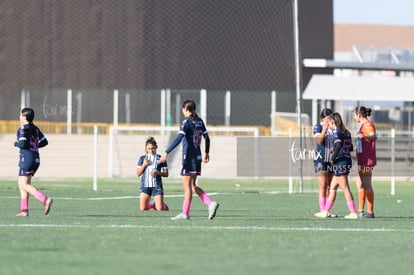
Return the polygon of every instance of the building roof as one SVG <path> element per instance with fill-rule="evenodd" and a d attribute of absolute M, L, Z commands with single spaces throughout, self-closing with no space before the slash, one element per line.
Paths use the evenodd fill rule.
<path fill-rule="evenodd" d="M 362 76 L 340 77 L 332 75 L 319 75 L 315 74 L 311 79 L 304 91 L 303 95 L 303 99 L 337 100 L 364 101 L 414 101 L 414 78 L 394 77 L 380 77 Z"/>
<path fill-rule="evenodd" d="M 377 25 L 351 24 L 334 24 L 334 52 L 348 52 L 352 51 L 353 46 L 383 47 L 406 48 L 414 48 L 414 26 L 399 26 Z"/>

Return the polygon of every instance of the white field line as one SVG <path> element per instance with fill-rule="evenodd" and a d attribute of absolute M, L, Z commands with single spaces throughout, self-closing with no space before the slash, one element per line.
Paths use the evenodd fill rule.
<path fill-rule="evenodd" d="M 414 229 L 401 229 L 379 228 L 334 228 L 312 227 L 269 227 L 247 226 L 167 226 L 126 224 L 98 225 L 76 224 L 0 224 L 0 228 L 97 228 L 120 229 L 158 229 L 201 230 L 214 230 L 255 231 L 286 231 L 331 232 L 380 232 L 413 233 Z M 86 201 L 103 200 L 139 199 L 139 196 L 117 196 L 113 197 L 84 198 L 62 197 L 56 197 L 57 200 L 82 200 Z M 166 198 L 170 197 L 184 197 L 181 193 L 180 195 L 165 195 Z M 227 193 L 220 193 L 216 192 L 207 194 L 211 195 L 223 195 Z M 269 194 L 277 194 L 283 192 L 262 192 Z M 11 196 L 9 197 L 2 197 L 5 198 L 20 198 L 18 197 Z"/>
<path fill-rule="evenodd" d="M 132 199 L 139 199 L 139 196 L 116 196 L 112 197 L 105 197 L 87 198 L 83 198 L 63 197 L 53 197 L 54 200 L 75 200 L 88 201 L 107 200 L 113 200 Z M 181 197 L 185 196 L 182 194 L 178 194 L 180 195 L 164 195 L 165 198 Z M 21 197 L 15 196 L 2 196 L 4 197 L 0 197 L 1 200 L 1 198 L 8 199 L 17 199 Z M 219 193 L 215 192 L 217 193 L 208 193 L 209 196 L 212 196 L 220 194 L 223 195 L 223 193 Z"/>
<path fill-rule="evenodd" d="M 249 226 L 185 226 L 145 225 L 123 224 L 109 224 L 107 225 L 103 224 L 99 225 L 77 224 L 0 224 L 0 228 L 80 228 L 91 229 L 89 228 L 118 229 L 158 229 L 169 230 L 173 229 L 182 230 L 209 230 L 207 231 L 216 230 L 239 231 L 299 231 L 311 232 L 309 231 L 318 232 L 361 232 L 394 233 L 410 233 L 414 232 L 414 229 L 401 229 L 379 228 L 333 228 L 311 227 L 271 227 Z"/>

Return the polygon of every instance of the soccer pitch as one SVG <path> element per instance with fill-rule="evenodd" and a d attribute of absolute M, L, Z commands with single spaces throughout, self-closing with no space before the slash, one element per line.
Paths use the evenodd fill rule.
<path fill-rule="evenodd" d="M 316 183 L 305 183 L 305 192 L 301 194 L 287 194 L 287 180 L 212 180 L 200 178 L 200 185 L 221 205 L 215 220 L 207 220 L 207 209 L 195 195 L 189 221 L 173 221 L 169 218 L 180 212 L 183 192 L 179 181 L 165 180 L 166 201 L 171 211 L 139 211 L 139 187 L 137 179 L 99 180 L 99 191 L 91 191 L 91 180 L 50 180 L 34 179 L 33 183 L 55 199 L 50 216 L 43 216 L 43 206 L 31 196 L 30 203 L 30 217 L 13 217 L 18 212 L 20 203 L 17 182 L 13 180 L 0 180 L 0 275 L 32 274 L 167 274 L 171 275 L 198 274 L 411 274 L 414 267 L 412 259 L 414 238 L 414 192 L 412 183 L 396 182 L 396 195 L 390 196 L 389 182 L 373 182 L 376 193 L 375 219 L 346 220 L 341 218 L 348 213 L 341 191 L 332 211 L 341 217 L 331 219 L 317 219 L 313 214 L 318 211 Z M 351 178 L 351 188 L 355 198 L 356 194 L 354 183 Z"/>

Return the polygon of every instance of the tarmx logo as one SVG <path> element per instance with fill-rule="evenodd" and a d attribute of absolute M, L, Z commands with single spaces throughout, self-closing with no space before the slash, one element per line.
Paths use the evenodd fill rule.
<path fill-rule="evenodd" d="M 292 146 L 289 150 L 291 157 L 294 163 L 297 161 L 309 159 L 315 160 L 319 158 L 322 158 L 321 152 L 314 150 L 307 150 L 306 148 L 302 149 L 298 148 L 295 148 L 295 140 L 292 144 Z"/>

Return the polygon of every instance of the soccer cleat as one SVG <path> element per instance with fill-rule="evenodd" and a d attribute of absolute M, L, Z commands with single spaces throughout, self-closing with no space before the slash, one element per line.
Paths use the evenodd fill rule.
<path fill-rule="evenodd" d="M 148 205 L 148 210 L 154 210 L 155 208 L 155 201 L 151 201 Z"/>
<path fill-rule="evenodd" d="M 327 211 L 322 211 L 314 214 L 315 216 L 316 217 L 321 218 L 325 218 L 329 217 L 329 212 Z"/>
<path fill-rule="evenodd" d="M 210 205 L 208 207 L 208 213 L 209 211 L 208 219 L 210 220 L 214 219 L 215 215 L 216 216 L 219 205 L 217 202 L 213 201 L 212 201 Z"/>
<path fill-rule="evenodd" d="M 22 211 L 18 213 L 17 212 L 16 217 L 28 217 L 29 215 L 28 211 Z"/>
<path fill-rule="evenodd" d="M 362 210 L 363 211 L 358 211 L 358 216 L 362 218 L 364 215 L 364 211 Z"/>
<path fill-rule="evenodd" d="M 367 212 L 366 214 L 361 217 L 363 218 L 375 218 L 374 213 L 369 213 Z"/>
<path fill-rule="evenodd" d="M 350 213 L 350 214 L 345 216 L 344 218 L 347 219 L 358 219 L 358 217 L 357 213 Z"/>
<path fill-rule="evenodd" d="M 44 214 L 47 215 L 48 215 L 51 209 L 51 207 L 53 203 L 53 199 L 51 198 L 47 198 L 47 200 L 45 202 L 45 207 Z"/>
<path fill-rule="evenodd" d="M 169 208 L 167 204 L 165 203 L 164 202 L 162 209 L 164 211 L 169 211 Z"/>
<path fill-rule="evenodd" d="M 335 214 L 328 212 L 328 216 L 327 217 L 331 218 L 335 218 L 339 217 Z"/>
<path fill-rule="evenodd" d="M 177 216 L 173 217 L 171 217 L 171 220 L 189 220 L 190 218 L 190 217 L 182 213 L 178 214 Z"/>

